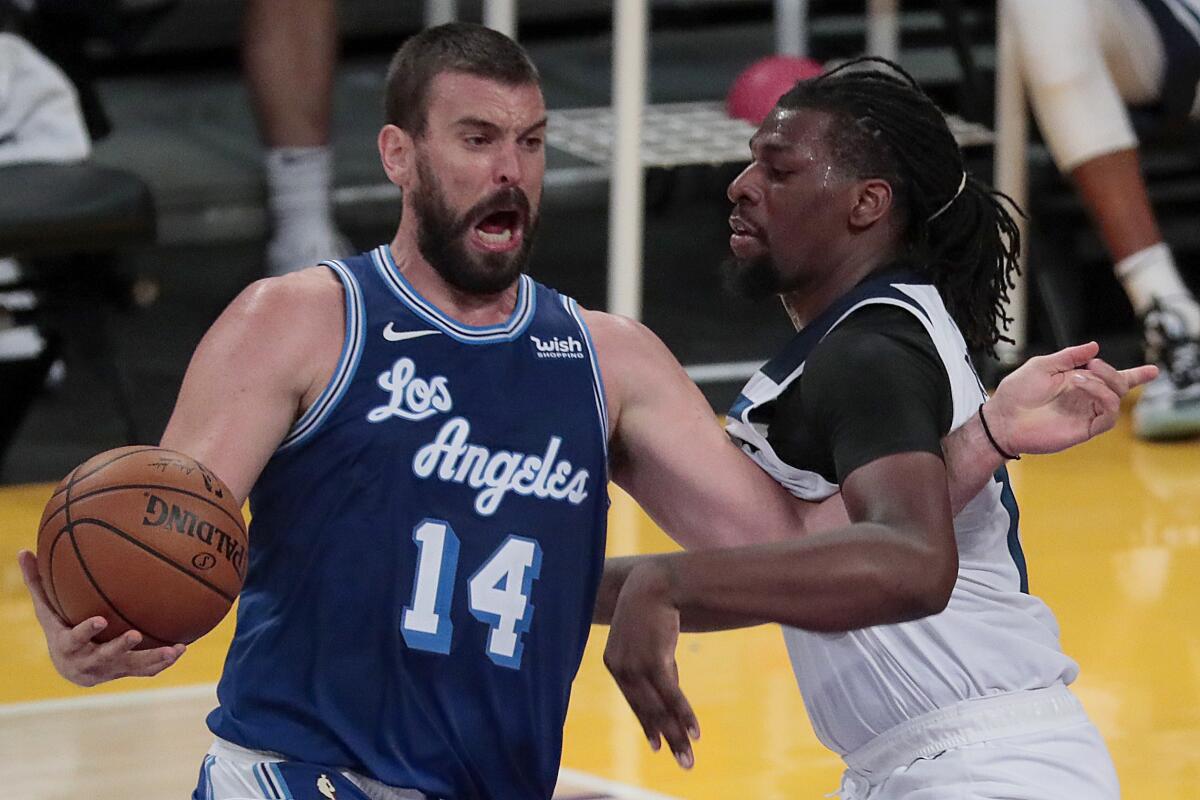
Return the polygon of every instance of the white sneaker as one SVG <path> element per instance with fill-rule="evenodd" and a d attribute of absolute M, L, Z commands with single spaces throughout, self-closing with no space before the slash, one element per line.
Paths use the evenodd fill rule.
<path fill-rule="evenodd" d="M 1152 360 L 1160 366 L 1160 376 L 1145 387 L 1133 410 L 1133 430 L 1139 438 L 1150 440 L 1177 439 L 1200 435 L 1200 340 L 1182 334 L 1182 325 L 1171 310 L 1156 304 L 1147 314 L 1145 320 L 1148 349 Z"/>
<path fill-rule="evenodd" d="M 269 276 L 279 276 L 315 265 L 324 260 L 344 258 L 354 254 L 355 250 L 351 242 L 335 228 L 327 227 L 306 231 L 291 227 L 275 234 L 268 244 L 266 258 L 266 271 Z"/>

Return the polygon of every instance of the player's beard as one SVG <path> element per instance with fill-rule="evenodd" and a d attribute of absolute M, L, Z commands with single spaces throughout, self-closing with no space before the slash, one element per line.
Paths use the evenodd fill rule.
<path fill-rule="evenodd" d="M 739 259 L 733 256 L 728 257 L 721 265 L 726 288 L 736 294 L 754 300 L 760 300 L 787 291 L 781 276 L 769 254 L 765 253 L 752 259 Z"/>
<path fill-rule="evenodd" d="M 537 222 L 524 191 L 516 186 L 501 189 L 462 214 L 456 214 L 447 201 L 440 183 L 423 158 L 417 157 L 417 168 L 421 187 L 411 193 L 411 204 L 416 216 L 418 251 L 448 284 L 468 294 L 496 294 L 510 287 L 522 272 L 529 258 Z M 475 253 L 468 248 L 467 240 L 473 224 L 492 212 L 512 208 L 519 209 L 523 220 L 522 243 L 518 249 L 504 253 Z"/>

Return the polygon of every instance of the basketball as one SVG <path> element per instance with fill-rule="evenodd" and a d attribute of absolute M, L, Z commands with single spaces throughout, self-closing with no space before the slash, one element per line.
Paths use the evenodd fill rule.
<path fill-rule="evenodd" d="M 37 554 L 39 573 L 53 609 L 71 626 L 98 614 L 109 622 L 96 638 L 106 642 L 134 628 L 144 636 L 139 649 L 191 642 L 208 632 L 225 616 L 241 589 L 247 564 L 247 533 L 241 511 L 230 489 L 208 469 L 186 455 L 159 447 L 135 446 L 106 451 L 78 466 L 57 486 L 45 508 L 38 530 Z"/>
<path fill-rule="evenodd" d="M 823 72 L 823 65 L 814 59 L 782 55 L 772 55 L 756 61 L 740 73 L 731 86 L 727 96 L 727 112 L 730 117 L 742 119 L 757 125 L 766 117 L 780 97 L 794 86 L 798 81 L 815 77 Z"/>

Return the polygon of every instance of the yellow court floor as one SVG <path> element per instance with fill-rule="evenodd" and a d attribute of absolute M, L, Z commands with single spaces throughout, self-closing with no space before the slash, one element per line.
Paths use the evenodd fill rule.
<path fill-rule="evenodd" d="M 1083 673 L 1074 687 L 1111 745 L 1126 798 L 1163 800 L 1200 798 L 1200 442 L 1153 446 L 1133 441 L 1125 420 L 1116 431 L 1063 455 L 1024 459 L 1010 468 L 1022 510 L 1021 530 L 1033 591 L 1046 599 L 1058 615 L 1065 650 L 1080 662 Z M 202 721 L 232 628 L 232 616 L 162 676 L 147 680 L 127 680 L 90 690 L 75 689 L 57 677 L 50 664 L 15 564 L 16 549 L 31 546 L 41 507 L 52 488 L 48 485 L 0 488 L 0 688 L 0 793 L 11 798 L 67 798 L 186 797 L 207 743 Z M 679 655 L 682 680 L 704 727 L 694 771 L 683 772 L 666 753 L 652 754 L 600 661 L 605 630 L 595 629 L 574 691 L 566 735 L 561 793 L 572 797 L 819 798 L 837 789 L 840 763 L 813 738 L 777 628 L 767 627 L 739 632 L 684 636 Z M 614 488 L 609 551 L 615 555 L 663 550 L 672 545 L 627 498 Z"/>

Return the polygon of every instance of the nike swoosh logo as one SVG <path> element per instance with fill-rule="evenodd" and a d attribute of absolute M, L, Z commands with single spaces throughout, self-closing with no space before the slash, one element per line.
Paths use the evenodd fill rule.
<path fill-rule="evenodd" d="M 389 322 L 383 331 L 383 336 L 387 341 L 394 342 L 398 342 L 430 335 L 436 335 L 441 333 L 441 331 L 435 330 L 429 330 L 397 331 L 393 328 L 393 323 Z"/>

